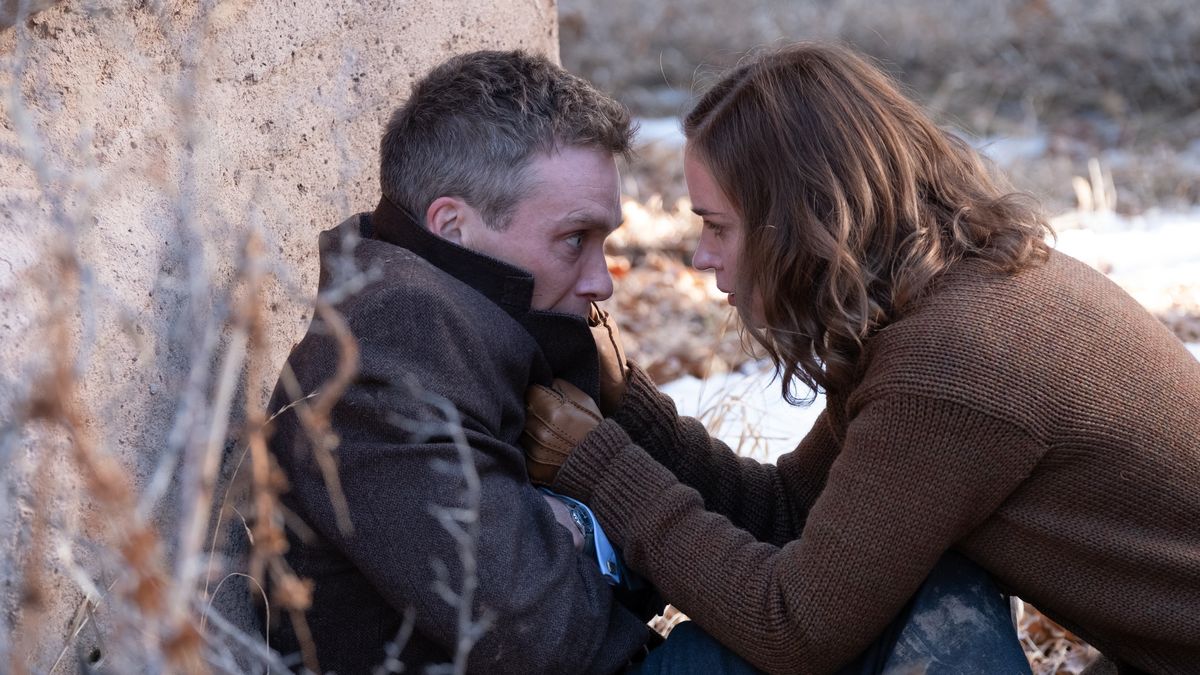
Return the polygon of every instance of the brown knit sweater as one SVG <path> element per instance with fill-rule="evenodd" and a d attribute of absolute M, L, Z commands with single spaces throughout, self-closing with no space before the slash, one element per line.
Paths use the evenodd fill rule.
<path fill-rule="evenodd" d="M 1173 335 L 1113 283 L 1079 262 L 1055 252 L 1047 263 L 1014 276 L 996 274 L 969 260 L 948 273 L 917 309 L 869 339 L 857 387 L 827 399 L 827 409 L 798 447 L 773 466 L 738 457 L 692 419 L 678 417 L 673 404 L 636 369 L 622 410 L 592 431 L 564 465 L 554 487 L 589 503 L 630 564 L 702 627 L 755 665 L 772 673 L 826 673 L 851 659 L 868 645 L 912 595 L 943 552 L 954 547 L 988 570 L 1002 585 L 1077 632 L 1111 659 L 1154 673 L 1200 673 L 1200 365 Z"/>

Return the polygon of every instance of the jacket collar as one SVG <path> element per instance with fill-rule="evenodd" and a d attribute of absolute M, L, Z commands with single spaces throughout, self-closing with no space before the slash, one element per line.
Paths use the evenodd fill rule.
<path fill-rule="evenodd" d="M 434 234 L 424 227 L 405 209 L 400 207 L 384 196 L 369 218 L 370 230 L 366 236 L 407 249 L 473 288 L 516 318 L 530 310 L 534 279 L 530 273 L 513 265 L 455 244 Z"/>
<path fill-rule="evenodd" d="M 467 284 L 504 310 L 526 329 L 539 345 L 550 366 L 553 376 L 566 379 L 594 398 L 599 394 L 599 360 L 585 318 L 565 313 L 538 311 L 531 308 L 534 280 L 532 274 L 516 266 L 455 244 L 434 234 L 420 224 L 408 211 L 384 196 L 375 210 L 367 219 L 364 237 L 375 239 L 407 249 L 448 274 Z"/>

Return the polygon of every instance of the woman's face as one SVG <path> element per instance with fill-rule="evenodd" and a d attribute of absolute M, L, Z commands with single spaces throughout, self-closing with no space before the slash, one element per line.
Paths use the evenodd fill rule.
<path fill-rule="evenodd" d="M 702 271 L 712 270 L 715 274 L 718 289 L 727 294 L 729 304 L 737 306 L 735 289 L 738 269 L 738 260 L 744 229 L 742 221 L 708 169 L 695 152 L 687 149 L 684 158 L 684 172 L 693 211 L 703 219 L 703 228 L 693 259 L 693 266 Z"/>

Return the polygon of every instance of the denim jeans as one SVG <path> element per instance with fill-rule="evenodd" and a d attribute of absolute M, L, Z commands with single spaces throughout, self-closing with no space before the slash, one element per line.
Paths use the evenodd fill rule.
<path fill-rule="evenodd" d="M 1017 637 L 1007 597 L 1000 592 L 986 572 L 960 554 L 948 552 L 940 560 L 908 604 L 868 649 L 855 660 L 838 671 L 838 675 L 897 674 L 957 675 L 1030 674 L 1030 668 Z M 664 643 L 650 652 L 643 662 L 628 672 L 637 675 L 677 675 L 704 674 L 749 675 L 758 671 L 691 622 L 684 622 L 676 627 Z"/>
<path fill-rule="evenodd" d="M 732 651 L 722 645 L 691 621 L 685 621 L 676 625 L 665 642 L 651 651 L 642 662 L 626 672 L 631 675 L 751 675 L 761 672 L 754 668 Z"/>

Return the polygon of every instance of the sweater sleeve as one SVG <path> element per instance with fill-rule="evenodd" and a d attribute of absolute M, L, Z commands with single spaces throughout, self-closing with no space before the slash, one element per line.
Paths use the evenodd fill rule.
<path fill-rule="evenodd" d="M 778 465 L 766 464 L 738 455 L 724 443 L 710 436 L 704 425 L 694 418 L 679 416 L 673 400 L 658 390 L 645 372 L 633 365 L 626 396 L 613 418 L 628 434 L 630 439 L 687 485 L 699 492 L 707 510 L 724 515 L 736 525 L 750 532 L 758 539 L 780 545 L 798 536 L 808 511 L 819 492 L 838 447 L 826 414 L 822 412 L 813 428 L 787 460 Z"/>
<path fill-rule="evenodd" d="M 558 476 L 557 488 L 589 502 L 608 532 L 623 549 L 628 563 L 653 582 L 668 599 L 724 644 L 761 669 L 773 673 L 827 673 L 848 662 L 868 646 L 909 599 L 943 553 L 987 517 L 1025 479 L 1045 451 L 1043 445 L 1013 425 L 954 403 L 913 396 L 895 396 L 872 401 L 852 420 L 841 451 L 799 537 L 781 547 L 759 541 L 718 514 L 706 511 L 701 496 L 656 462 L 611 420 L 600 424 L 572 454 Z"/>

